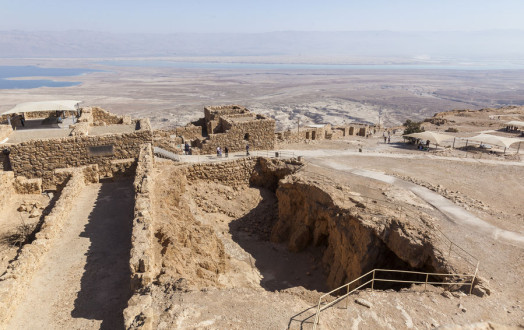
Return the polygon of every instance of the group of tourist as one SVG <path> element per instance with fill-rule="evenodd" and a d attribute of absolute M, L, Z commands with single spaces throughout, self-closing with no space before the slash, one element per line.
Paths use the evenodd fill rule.
<path fill-rule="evenodd" d="M 226 146 L 223 151 L 220 146 L 217 146 L 216 151 L 217 157 L 222 157 L 224 150 L 225 157 L 229 157 L 229 148 Z M 189 145 L 187 141 L 184 145 L 184 154 L 186 155 L 190 155 L 192 154 L 192 150 L 190 145 Z M 249 144 L 246 144 L 246 155 L 248 156 L 250 155 L 249 150 L 250 147 Z"/>
<path fill-rule="evenodd" d="M 389 131 L 388 130 L 386 135 L 386 131 L 384 131 L 383 135 L 384 143 L 390 143 L 391 141 L 391 132 Z"/>
<path fill-rule="evenodd" d="M 217 152 L 217 157 L 222 157 L 222 150 L 220 146 L 218 146 L 216 150 Z M 229 149 L 227 146 L 225 147 L 224 148 L 225 157 L 228 157 L 229 155 Z"/>

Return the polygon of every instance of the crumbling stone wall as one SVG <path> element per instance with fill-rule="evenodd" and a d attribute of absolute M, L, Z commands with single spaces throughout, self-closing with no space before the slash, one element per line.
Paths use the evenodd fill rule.
<path fill-rule="evenodd" d="M 309 140 L 322 140 L 326 139 L 331 140 L 342 139 L 349 136 L 366 136 L 371 129 L 368 125 L 362 124 L 355 124 L 344 126 L 331 126 L 329 124 L 323 127 L 301 127 L 300 131 L 294 130 L 289 130 L 275 133 L 275 138 L 278 143 L 297 143 Z"/>
<path fill-rule="evenodd" d="M 10 161 L 16 176 L 25 176 L 29 178 L 42 178 L 44 189 L 53 181 L 53 171 L 58 168 L 82 166 L 92 164 L 98 164 L 100 172 L 104 175 L 111 176 L 111 161 L 117 159 L 138 158 L 141 144 L 152 142 L 152 134 L 149 119 L 138 121 L 139 130 L 132 133 L 112 134 L 97 136 L 86 136 L 68 137 L 56 139 L 32 140 L 11 146 Z"/>
<path fill-rule="evenodd" d="M 93 125 L 103 125 L 126 124 L 131 124 L 131 118 L 128 116 L 119 116 L 111 113 L 99 107 L 92 107 L 91 109 L 93 120 Z"/>
<path fill-rule="evenodd" d="M 158 147 L 176 154 L 182 154 L 183 152 L 181 145 L 183 142 L 182 138 L 176 136 L 177 129 L 173 129 L 169 130 L 153 130 L 153 146 Z"/>
<path fill-rule="evenodd" d="M 153 315 L 151 311 L 151 292 L 146 289 L 152 282 L 155 273 L 152 268 L 154 264 L 153 259 L 153 251 L 152 246 L 154 237 L 153 235 L 152 202 L 151 197 L 153 181 L 152 177 L 153 173 L 154 160 L 151 144 L 143 144 L 140 148 L 140 153 L 138 159 L 134 184 L 135 192 L 135 203 L 132 236 L 132 247 L 130 252 L 131 288 L 134 292 L 133 296 L 128 300 L 128 306 L 124 311 L 124 320 L 126 329 L 144 328 L 151 328 Z"/>
<path fill-rule="evenodd" d="M 230 127 L 225 133 L 209 134 L 208 138 L 202 142 L 201 149 L 202 154 L 211 154 L 215 152 L 217 147 L 219 146 L 223 149 L 228 146 L 230 152 L 245 151 L 246 144 L 249 144 L 251 150 L 270 150 L 274 149 L 275 143 L 275 139 L 274 135 L 275 129 L 275 121 L 272 119 L 257 119 L 243 122 L 230 122 Z"/>
<path fill-rule="evenodd" d="M 79 122 L 74 125 L 70 125 L 70 128 L 72 128 L 70 135 L 71 136 L 87 136 L 89 132 L 89 128 L 90 126 L 88 122 Z"/>
<path fill-rule="evenodd" d="M 40 266 L 40 262 L 49 250 L 54 241 L 60 238 L 60 234 L 67 220 L 72 209 L 71 205 L 76 197 L 80 194 L 85 185 L 85 179 L 81 169 L 77 169 L 69 178 L 50 214 L 45 217 L 40 231 L 36 235 L 36 239 L 30 244 L 25 244 L 18 254 L 17 258 L 10 263 L 6 272 L 0 275 L 0 319 L 6 324 L 19 302 L 24 295 L 26 290 L 34 275 Z"/>
<path fill-rule="evenodd" d="M 78 119 L 78 123 L 87 123 L 90 125 L 92 125 L 94 120 L 93 116 L 92 109 L 91 107 L 86 107 L 81 109 L 81 114 L 79 118 Z"/>
<path fill-rule="evenodd" d="M 14 187 L 17 193 L 22 194 L 38 194 L 42 192 L 42 179 L 38 178 L 31 179 L 27 179 L 27 178 L 22 176 L 18 176 L 17 178 L 16 176 L 14 183 Z"/>
<path fill-rule="evenodd" d="M 233 186 L 248 185 L 257 161 L 257 157 L 247 157 L 241 159 L 233 160 L 229 162 L 209 163 L 197 164 L 191 165 L 183 169 L 188 180 L 189 181 L 200 179 L 201 180 L 207 180 L 229 185 Z"/>
<path fill-rule="evenodd" d="M 3 206 L 4 205 L 10 200 L 14 193 L 15 192 L 14 187 L 14 173 L 11 171 L 1 171 L 0 169 L 0 202 Z"/>

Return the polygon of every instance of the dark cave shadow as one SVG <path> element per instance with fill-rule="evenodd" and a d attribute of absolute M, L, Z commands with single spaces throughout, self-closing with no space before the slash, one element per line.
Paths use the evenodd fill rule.
<path fill-rule="evenodd" d="M 132 180 L 120 180 L 115 182 L 102 183 L 94 208 L 89 216 L 89 221 L 80 236 L 89 238 L 91 243 L 87 255 L 87 260 L 81 282 L 81 287 L 74 304 L 74 309 L 71 313 L 72 317 L 89 319 L 102 320 L 100 329 L 124 329 L 123 310 L 127 307 L 127 302 L 131 295 L 129 261 L 130 255 L 134 200 Z"/>
<path fill-rule="evenodd" d="M 270 189 L 260 188 L 262 198 L 261 202 L 247 214 L 230 222 L 229 230 L 235 242 L 255 259 L 255 266 L 263 277 L 260 284 L 265 290 L 271 291 L 282 290 L 300 286 L 308 290 L 327 291 L 326 280 L 319 258 L 320 248 L 311 247 L 301 252 L 295 253 L 288 251 L 286 244 L 274 243 L 269 240 L 272 228 L 278 217 L 277 202 L 275 194 Z M 310 268 L 317 265 L 314 270 Z M 318 259 L 313 260 L 314 256 Z"/>

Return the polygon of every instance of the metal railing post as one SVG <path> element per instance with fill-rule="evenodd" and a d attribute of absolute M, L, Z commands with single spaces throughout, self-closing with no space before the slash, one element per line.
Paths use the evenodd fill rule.
<path fill-rule="evenodd" d="M 371 287 L 372 291 L 374 290 L 374 286 L 375 274 L 375 270 L 373 270 L 372 280 Z"/>
<path fill-rule="evenodd" d="M 427 288 L 428 276 L 429 278 L 429 273 L 426 273 L 425 287 L 424 291 L 426 292 Z"/>
<path fill-rule="evenodd" d="M 348 309 L 348 305 L 349 297 L 348 299 L 349 295 L 349 283 L 347 286 L 346 302 L 346 309 Z"/>
<path fill-rule="evenodd" d="M 321 301 L 322 298 L 320 298 L 319 301 L 317 308 L 317 311 L 314 323 L 313 328 L 315 330 L 317 329 L 317 325 L 319 322 L 320 309 Z"/>
<path fill-rule="evenodd" d="M 473 276 L 470 287 L 469 294 L 471 295 L 475 279 L 476 279 L 476 276 L 478 271 L 479 261 L 477 261 L 477 263 L 474 275 Z"/>

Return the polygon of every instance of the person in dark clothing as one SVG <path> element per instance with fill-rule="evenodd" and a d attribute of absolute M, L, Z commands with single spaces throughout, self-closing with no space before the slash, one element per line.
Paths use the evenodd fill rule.
<path fill-rule="evenodd" d="M 249 150 L 250 146 L 249 148 L 249 144 L 246 144 L 246 155 L 249 156 L 250 155 Z"/>
<path fill-rule="evenodd" d="M 184 150 L 186 155 L 189 155 L 190 147 L 188 143 L 186 142 L 184 146 Z"/>
<path fill-rule="evenodd" d="M 225 152 L 225 157 L 228 157 L 229 150 L 227 146 L 226 146 L 224 150 Z"/>

